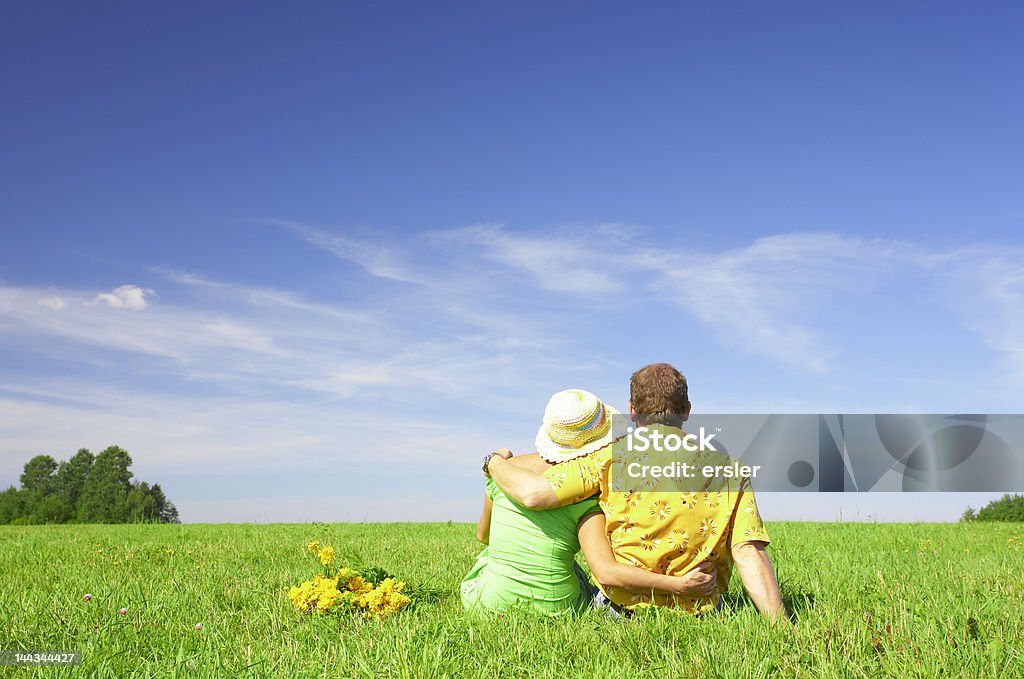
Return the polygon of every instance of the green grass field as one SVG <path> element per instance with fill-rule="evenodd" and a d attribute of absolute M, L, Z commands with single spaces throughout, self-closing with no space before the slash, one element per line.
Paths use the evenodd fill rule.
<path fill-rule="evenodd" d="M 770 550 L 795 627 L 774 628 L 761 619 L 734 576 L 726 609 L 698 620 L 655 611 L 629 621 L 605 620 L 599 613 L 548 622 L 518 611 L 498 617 L 476 617 L 461 611 L 457 586 L 479 548 L 469 524 L 160 525 L 0 527 L 2 598 L 0 649 L 78 649 L 85 661 L 78 668 L 0 668 L 6 675 L 173 676 L 378 676 L 727 677 L 821 676 L 1024 677 L 1024 555 L 1021 524 L 912 525 L 775 523 L 769 526 L 774 541 Z M 293 611 L 283 588 L 309 578 L 316 568 L 303 547 L 314 537 L 383 567 L 422 592 L 415 606 L 379 622 L 343 616 L 306 616 Z"/>

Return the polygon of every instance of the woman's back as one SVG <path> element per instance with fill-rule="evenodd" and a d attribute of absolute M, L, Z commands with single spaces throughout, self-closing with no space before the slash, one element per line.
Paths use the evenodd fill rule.
<path fill-rule="evenodd" d="M 486 491 L 493 504 L 488 546 L 478 558 L 477 563 L 463 581 L 462 590 L 463 602 L 467 607 L 502 608 L 525 601 L 546 613 L 557 613 L 574 608 L 580 603 L 581 584 L 573 568 L 575 555 L 580 549 L 576 528 L 582 516 L 599 510 L 596 497 L 564 507 L 541 511 L 528 509 L 511 501 L 492 480 L 488 478 Z M 539 466 L 546 469 L 547 464 L 535 456 L 525 456 L 516 462 L 528 467 Z"/>

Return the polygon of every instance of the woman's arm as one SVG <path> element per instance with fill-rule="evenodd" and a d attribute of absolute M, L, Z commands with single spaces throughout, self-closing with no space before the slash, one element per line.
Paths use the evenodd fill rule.
<path fill-rule="evenodd" d="M 478 524 L 476 536 L 478 540 L 484 544 L 488 544 L 492 510 L 492 501 L 490 497 L 485 495 L 483 509 Z"/>
<path fill-rule="evenodd" d="M 581 547 L 591 571 L 603 587 L 621 587 L 640 590 L 658 590 L 662 593 L 695 597 L 707 597 L 714 593 L 716 578 L 714 565 L 707 561 L 682 576 L 670 576 L 656 573 L 618 562 L 613 555 L 607 537 L 604 513 L 597 512 L 585 516 L 578 525 L 578 534 Z"/>

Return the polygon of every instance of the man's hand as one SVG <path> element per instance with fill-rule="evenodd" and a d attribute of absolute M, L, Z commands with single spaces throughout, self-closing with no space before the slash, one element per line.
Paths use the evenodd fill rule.
<path fill-rule="evenodd" d="M 491 462 L 496 458 L 500 458 L 504 460 L 508 460 L 513 456 L 512 451 L 506 448 L 502 448 L 493 451 L 484 457 L 484 464 L 483 471 L 486 476 L 491 476 L 491 469 L 490 471 Z"/>
<path fill-rule="evenodd" d="M 502 458 L 507 460 L 513 457 L 513 453 L 510 449 L 504 448 L 500 448 L 493 451 L 494 455 Z"/>
<path fill-rule="evenodd" d="M 715 592 L 717 577 L 715 565 L 709 561 L 704 561 L 695 568 L 683 575 L 676 578 L 678 582 L 678 590 L 674 593 L 691 597 L 704 598 L 710 597 Z"/>
<path fill-rule="evenodd" d="M 483 467 L 483 471 L 486 476 L 491 476 L 490 467 L 490 463 L 495 457 L 499 457 L 505 460 L 509 459 L 513 456 L 512 451 L 506 448 L 503 448 L 493 451 L 484 457 Z"/>
<path fill-rule="evenodd" d="M 521 505 L 530 509 L 547 509 L 560 506 L 560 501 L 543 474 L 520 467 L 508 461 L 512 456 L 512 451 L 504 447 L 493 452 L 487 462 L 487 473 L 509 498 Z"/>

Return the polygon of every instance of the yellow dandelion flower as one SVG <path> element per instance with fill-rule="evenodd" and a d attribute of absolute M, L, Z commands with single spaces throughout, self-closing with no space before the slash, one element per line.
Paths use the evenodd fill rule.
<path fill-rule="evenodd" d="M 283 588 L 295 609 L 304 613 L 330 613 L 339 608 L 359 611 L 365 616 L 379 618 L 397 611 L 412 603 L 412 598 L 404 593 L 405 583 L 387 577 L 375 586 L 364 578 L 358 570 L 341 566 L 333 579 L 320 573 L 296 586 Z M 307 545 L 307 550 L 316 556 L 324 567 L 334 562 L 336 555 L 334 548 L 314 540 Z"/>
<path fill-rule="evenodd" d="M 403 593 L 406 584 L 387 577 L 378 586 L 367 591 L 359 597 L 358 604 L 369 616 L 378 618 L 396 612 L 410 603 L 412 599 Z"/>
<path fill-rule="evenodd" d="M 294 607 L 301 612 L 329 612 L 341 599 L 341 594 L 337 588 L 337 580 L 326 578 L 316 574 L 313 580 L 304 582 L 300 585 L 289 589 L 288 595 Z"/>
<path fill-rule="evenodd" d="M 348 578 L 345 582 L 345 586 L 350 592 L 361 593 L 367 592 L 373 589 L 372 585 L 359 575 Z"/>

